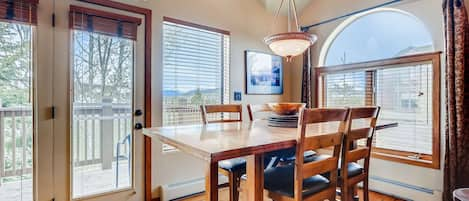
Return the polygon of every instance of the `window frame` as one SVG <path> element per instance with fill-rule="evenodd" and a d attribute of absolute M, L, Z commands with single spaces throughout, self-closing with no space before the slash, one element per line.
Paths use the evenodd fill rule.
<path fill-rule="evenodd" d="M 372 156 L 375 158 L 397 162 L 407 164 L 436 169 L 440 169 L 440 145 L 441 141 L 440 130 L 440 111 L 441 103 L 440 97 L 441 79 L 440 75 L 441 67 L 441 51 L 437 51 L 438 52 L 425 53 L 379 60 L 341 65 L 316 67 L 314 75 L 315 87 L 316 107 L 321 106 L 325 103 L 325 79 L 321 78 L 326 74 L 331 73 L 341 73 L 359 71 L 363 71 L 374 74 L 375 70 L 380 69 L 388 69 L 401 67 L 404 64 L 410 64 L 415 63 L 428 62 L 432 64 L 433 75 L 432 76 L 433 81 L 432 86 L 432 155 L 420 154 L 413 152 L 402 151 L 373 147 L 372 152 Z M 373 91 L 376 84 L 376 75 L 372 75 L 372 80 L 367 79 L 366 82 L 370 82 L 372 87 L 366 88 L 366 105 L 369 106 L 375 103 L 376 95 Z M 411 156 L 419 156 L 419 158 L 411 158 Z M 372 93 L 368 93 L 368 89 L 372 91 Z M 371 102 L 367 100 L 372 100 Z"/>

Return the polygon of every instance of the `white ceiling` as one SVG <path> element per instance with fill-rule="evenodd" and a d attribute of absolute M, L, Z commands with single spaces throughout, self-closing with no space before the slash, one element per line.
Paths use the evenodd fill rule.
<path fill-rule="evenodd" d="M 260 1 L 262 3 L 267 10 L 273 13 L 276 13 L 278 8 L 280 5 L 281 0 L 257 0 Z M 295 1 L 297 8 L 298 14 L 300 14 L 303 10 L 304 8 L 310 4 L 312 0 L 295 0 Z M 287 8 L 288 0 L 284 0 L 284 4 L 282 8 L 282 14 L 285 15 L 286 15 L 287 11 Z"/>

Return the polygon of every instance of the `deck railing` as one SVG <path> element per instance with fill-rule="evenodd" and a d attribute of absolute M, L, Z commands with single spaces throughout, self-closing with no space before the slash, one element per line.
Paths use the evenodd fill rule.
<path fill-rule="evenodd" d="M 112 162 L 116 160 L 117 154 L 115 149 L 115 145 L 131 133 L 131 108 L 126 105 L 120 105 L 103 102 L 101 105 L 75 105 L 73 112 L 73 139 L 72 140 L 74 149 L 73 156 L 74 166 L 81 166 L 102 163 L 104 169 L 110 169 L 112 166 Z M 127 145 L 121 149 L 123 153 L 127 153 L 130 145 Z"/>
<path fill-rule="evenodd" d="M 31 121 L 32 123 L 31 109 L 27 107 L 17 107 L 13 108 L 0 108 L 0 178 L 4 177 L 15 176 L 32 172 L 32 160 L 30 156 L 32 155 L 32 146 L 28 146 L 28 144 L 32 144 Z"/>
<path fill-rule="evenodd" d="M 124 139 L 131 131 L 131 108 L 126 105 L 122 105 L 107 103 L 95 105 L 79 105 L 74 107 L 73 114 L 73 143 L 74 151 L 73 160 L 75 166 L 81 166 L 102 163 L 103 169 L 108 169 L 112 167 L 112 162 L 116 160 L 116 144 Z M 32 173 L 32 145 L 33 141 L 32 132 L 32 112 L 30 107 L 9 107 L 7 108 L 0 108 L 0 185 L 3 177 L 19 176 Z M 128 144 L 120 148 L 122 153 L 127 153 L 130 147 Z"/>
<path fill-rule="evenodd" d="M 108 169 L 112 167 L 112 163 L 118 158 L 116 146 L 118 142 L 122 142 L 132 131 L 132 110 L 128 105 L 118 104 L 113 104 L 104 100 L 102 104 L 83 104 L 75 105 L 72 116 L 73 121 L 72 140 L 74 149 L 73 154 L 73 163 L 75 167 L 98 164 L 102 164 L 102 169 Z M 32 145 L 33 141 L 32 134 L 32 112 L 30 107 L 9 107 L 7 108 L 0 108 L 0 185 L 3 177 L 19 176 L 32 173 Z M 165 114 L 170 116 L 170 120 L 175 121 L 189 116 L 196 120 L 200 118 L 199 108 L 191 105 L 186 107 L 168 107 Z M 127 145 L 120 145 L 121 157 L 129 151 L 130 147 L 127 142 Z"/>

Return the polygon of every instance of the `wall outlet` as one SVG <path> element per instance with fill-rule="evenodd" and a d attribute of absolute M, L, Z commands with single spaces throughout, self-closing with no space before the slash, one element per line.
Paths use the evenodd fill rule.
<path fill-rule="evenodd" d="M 242 93 L 240 92 L 234 92 L 234 101 L 241 101 L 242 99 Z"/>

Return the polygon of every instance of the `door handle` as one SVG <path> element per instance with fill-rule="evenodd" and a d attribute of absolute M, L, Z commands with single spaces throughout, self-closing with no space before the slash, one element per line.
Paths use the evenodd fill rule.
<path fill-rule="evenodd" d="M 136 123 L 134 128 L 137 130 L 139 130 L 143 128 L 143 125 L 140 123 Z"/>
<path fill-rule="evenodd" d="M 137 109 L 134 114 L 136 115 L 134 116 L 139 116 L 143 115 L 143 113 L 141 109 Z"/>

